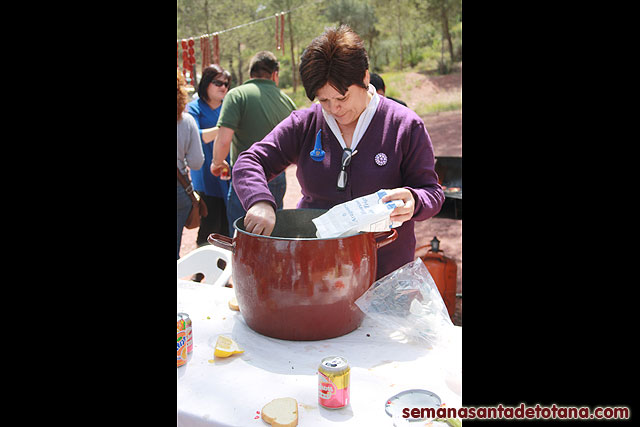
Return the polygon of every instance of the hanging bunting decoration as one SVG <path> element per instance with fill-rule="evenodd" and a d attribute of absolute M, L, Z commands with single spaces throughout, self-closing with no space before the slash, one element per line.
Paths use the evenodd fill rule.
<path fill-rule="evenodd" d="M 195 43 L 192 37 L 188 39 L 183 39 L 181 40 L 183 64 L 183 69 L 182 71 L 188 84 L 192 84 L 192 82 L 194 75 L 194 66 L 196 62 L 194 55 L 195 52 L 193 47 Z"/>
<path fill-rule="evenodd" d="M 200 50 L 202 55 L 201 68 L 201 72 L 203 71 L 206 65 L 205 65 L 207 61 L 206 54 L 206 49 L 205 42 L 206 36 L 200 36 Z"/>
<path fill-rule="evenodd" d="M 275 16 L 275 32 L 276 46 L 276 50 L 280 50 L 280 40 L 279 38 L 280 34 L 279 25 L 280 21 L 279 17 L 279 13 L 276 13 Z"/>
<path fill-rule="evenodd" d="M 280 16 L 280 41 L 282 52 L 283 56 L 285 52 L 284 37 L 284 18 L 285 12 L 282 12 Z"/>
<path fill-rule="evenodd" d="M 219 42 L 219 40 L 218 33 L 214 33 L 213 38 L 213 63 L 219 65 L 220 63 Z"/>
<path fill-rule="evenodd" d="M 189 69 L 189 65 L 188 46 L 186 38 L 181 40 L 182 53 L 182 57 L 183 61 L 182 66 L 182 72 L 186 79 L 187 77 L 187 73 Z M 188 84 L 189 80 L 187 80 Z"/>
<path fill-rule="evenodd" d="M 284 32 L 284 15 L 309 5 L 301 5 L 294 8 L 242 24 L 213 33 L 200 36 L 203 55 L 203 67 L 211 63 L 219 65 L 220 59 L 218 35 L 224 33 L 246 27 L 275 17 L 276 25 L 275 32 L 276 46 L 276 50 L 285 53 Z M 183 75 L 189 73 L 188 81 L 191 81 L 191 74 L 195 72 L 194 67 L 196 63 L 194 55 L 194 42 L 193 37 L 186 39 L 178 40 L 177 55 L 178 60 L 177 64 L 179 69 L 180 46 L 182 46 L 183 66 Z M 209 46 L 209 39 L 211 36 L 212 50 Z M 316 0 L 312 3 L 318 3 L 324 0 Z"/>
<path fill-rule="evenodd" d="M 201 72 L 203 73 L 205 68 L 211 64 L 211 55 L 209 41 L 209 35 L 204 35 L 200 37 L 202 57 L 202 61 Z"/>
<path fill-rule="evenodd" d="M 194 54 L 195 54 L 194 46 L 195 42 L 194 42 L 193 38 L 189 38 L 188 41 L 188 63 L 189 61 L 188 67 L 191 77 L 191 84 L 194 85 L 195 83 L 195 63 L 196 63 Z"/>
<path fill-rule="evenodd" d="M 194 67 L 192 66 L 195 65 L 195 58 L 194 54 L 195 54 L 194 46 L 195 42 L 194 42 L 193 38 L 189 38 L 188 43 L 189 49 L 188 47 L 188 52 L 190 67 L 190 69 Z"/>

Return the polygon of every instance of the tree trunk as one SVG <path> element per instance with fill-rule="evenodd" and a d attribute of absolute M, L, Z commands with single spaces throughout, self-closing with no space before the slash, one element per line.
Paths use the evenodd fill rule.
<path fill-rule="evenodd" d="M 452 64 L 455 60 L 453 49 L 453 46 L 449 30 L 448 21 L 448 17 L 446 7 L 444 2 L 442 3 L 441 12 L 442 25 L 443 33 L 443 37 L 447 39 L 448 44 L 448 48 Z"/>
<path fill-rule="evenodd" d="M 402 25 L 402 14 L 400 13 L 401 7 L 400 8 L 400 3 L 399 1 L 397 2 L 398 6 L 398 17 L 397 21 L 398 25 L 398 34 L 400 45 L 400 70 L 404 69 L 404 57 L 403 40 L 402 36 L 403 32 Z"/>
<path fill-rule="evenodd" d="M 208 34 L 210 33 L 209 26 L 209 18 L 208 1 L 206 0 L 204 2 L 204 9 L 205 21 L 206 33 Z"/>
<path fill-rule="evenodd" d="M 287 15 L 289 28 L 290 48 L 292 67 L 292 77 L 293 91 L 295 94 L 297 90 L 298 78 L 298 70 L 297 65 L 295 60 L 294 47 L 293 29 L 291 19 L 291 11 Z"/>
<path fill-rule="evenodd" d="M 243 83 L 244 82 L 242 69 L 243 65 L 242 62 L 241 47 L 241 43 L 239 39 L 237 43 L 238 57 L 238 73 L 239 79 L 238 83 L 239 85 Z"/>
<path fill-rule="evenodd" d="M 375 36 L 371 35 L 368 40 L 369 42 L 369 48 L 367 51 L 369 56 L 370 62 L 370 71 L 373 72 L 376 67 L 377 63 L 376 65 L 377 60 L 374 49 L 373 41 L 374 37 Z"/>
<path fill-rule="evenodd" d="M 238 85 L 241 83 L 237 83 L 238 80 L 233 67 L 233 59 L 231 54 L 229 57 L 229 62 L 228 71 L 230 72 L 231 76 L 232 82 L 236 82 L 236 85 Z M 219 61 L 222 62 L 222 61 L 223 60 Z"/>

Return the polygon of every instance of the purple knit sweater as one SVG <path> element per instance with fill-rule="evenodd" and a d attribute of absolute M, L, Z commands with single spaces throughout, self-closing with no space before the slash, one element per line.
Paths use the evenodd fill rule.
<path fill-rule="evenodd" d="M 358 145 L 356 154 L 347 168 L 348 178 L 346 190 L 341 192 L 336 189 L 337 178 L 341 168 L 342 148 L 325 121 L 319 104 L 314 104 L 307 109 L 294 111 L 268 134 L 262 141 L 254 143 L 251 148 L 240 154 L 233 168 L 233 186 L 246 211 L 258 201 L 267 201 L 276 208 L 275 200 L 268 189 L 267 182 L 282 172 L 291 164 L 297 164 L 297 176 L 303 196 L 296 207 L 328 209 L 336 205 L 380 190 L 404 187 L 412 191 L 416 205 L 413 218 L 398 228 L 398 238 L 392 243 L 378 250 L 378 262 L 377 279 L 414 260 L 416 242 L 414 231 L 414 221 L 426 220 L 439 212 L 444 201 L 444 196 L 434 169 L 434 155 L 431 141 L 421 118 L 415 112 L 382 96 L 374 116 Z M 317 162 L 310 158 L 318 129 L 322 129 L 322 147 L 326 154 L 323 161 Z M 380 153 L 384 153 L 387 159 L 386 164 L 379 166 L 374 159 Z"/>

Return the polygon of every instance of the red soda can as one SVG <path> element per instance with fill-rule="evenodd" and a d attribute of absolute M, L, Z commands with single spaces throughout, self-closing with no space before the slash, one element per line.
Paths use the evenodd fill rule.
<path fill-rule="evenodd" d="M 221 180 L 229 180 L 231 179 L 229 166 L 228 168 L 225 165 L 224 169 L 222 169 L 220 177 Z"/>
<path fill-rule="evenodd" d="M 348 405 L 350 398 L 350 368 L 346 359 L 340 356 L 331 356 L 323 358 L 318 368 L 318 401 L 321 406 L 331 409 L 337 409 L 342 408 Z"/>
<path fill-rule="evenodd" d="M 179 313 L 178 312 L 178 317 L 185 321 L 186 328 L 187 342 L 187 352 L 190 353 L 193 351 L 193 341 L 192 322 L 188 314 L 183 312 Z"/>

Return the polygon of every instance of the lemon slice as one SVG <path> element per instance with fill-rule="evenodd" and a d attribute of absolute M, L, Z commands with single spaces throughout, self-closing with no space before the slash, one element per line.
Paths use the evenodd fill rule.
<path fill-rule="evenodd" d="M 245 352 L 239 348 L 236 342 L 225 336 L 221 335 L 217 337 L 217 339 L 214 354 L 214 356 L 219 357 L 228 357 L 233 354 Z"/>

